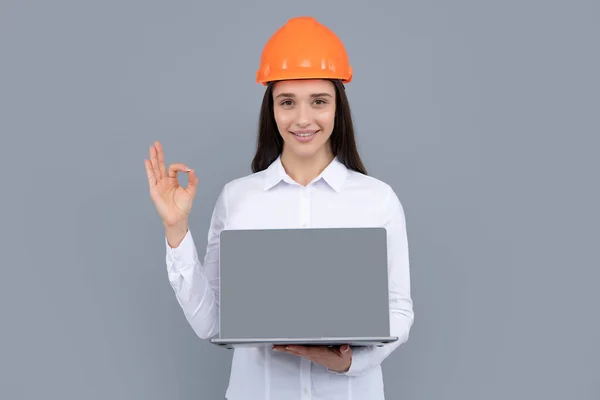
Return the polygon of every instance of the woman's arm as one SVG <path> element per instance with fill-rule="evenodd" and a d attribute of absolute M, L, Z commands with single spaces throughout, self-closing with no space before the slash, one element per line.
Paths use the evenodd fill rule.
<path fill-rule="evenodd" d="M 174 248 L 169 243 L 178 240 L 170 238 L 177 236 L 168 234 L 165 238 L 166 246 L 166 262 L 169 281 L 175 293 L 178 302 L 182 309 L 187 320 L 196 334 L 204 340 L 219 334 L 219 262 L 220 234 L 224 227 L 227 215 L 225 187 L 218 198 L 212 213 L 204 262 L 200 262 L 197 253 L 197 249 L 191 233 L 188 229 L 180 243 Z"/>
<path fill-rule="evenodd" d="M 351 365 L 348 371 L 340 374 L 358 376 L 365 374 L 372 368 L 382 363 L 391 353 L 408 340 L 410 330 L 414 320 L 413 305 L 411 294 L 408 243 L 404 210 L 398 198 L 390 186 L 384 209 L 384 226 L 387 232 L 389 283 L 390 325 L 392 336 L 397 336 L 399 340 L 386 344 L 381 347 L 365 347 L 353 348 Z"/>

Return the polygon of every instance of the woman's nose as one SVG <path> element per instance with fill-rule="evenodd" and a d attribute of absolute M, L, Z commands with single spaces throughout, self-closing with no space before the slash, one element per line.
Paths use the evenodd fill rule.
<path fill-rule="evenodd" d="M 311 120 L 310 113 L 310 109 L 307 105 L 302 104 L 298 107 L 297 124 L 300 126 L 306 126 L 310 124 L 310 118 Z"/>

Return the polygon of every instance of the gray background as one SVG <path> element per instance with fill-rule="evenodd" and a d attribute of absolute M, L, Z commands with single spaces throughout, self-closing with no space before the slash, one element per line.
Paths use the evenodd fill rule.
<path fill-rule="evenodd" d="M 163 230 L 148 194 L 143 161 L 153 140 L 162 140 L 168 162 L 186 162 L 199 172 L 200 186 L 190 223 L 203 255 L 210 213 L 222 184 L 249 172 L 262 87 L 254 83 L 260 52 L 267 38 L 292 15 L 313 15 L 336 31 L 348 47 L 356 77 L 348 87 L 361 151 L 370 174 L 392 184 L 405 207 L 408 222 L 416 319 L 409 342 L 384 362 L 386 389 L 389 399 L 578 399 L 600 399 L 600 351 L 598 231 L 600 197 L 598 188 L 600 7 L 598 1 L 489 1 L 321 2 L 62 1 L 0 1 L 0 127 L 3 177 L 2 184 L 0 399 L 221 399 L 227 384 L 231 352 L 198 339 L 187 324 L 166 278 Z"/>

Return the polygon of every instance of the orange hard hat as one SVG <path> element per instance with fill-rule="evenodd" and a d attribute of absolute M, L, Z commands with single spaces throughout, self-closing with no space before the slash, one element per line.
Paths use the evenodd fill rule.
<path fill-rule="evenodd" d="M 352 69 L 349 63 L 348 56 L 342 42 L 335 33 L 312 17 L 297 17 L 288 20 L 286 24 L 279 28 L 266 44 L 261 55 L 260 66 L 256 73 L 256 81 L 266 86 L 268 82 L 291 79 L 339 79 L 346 84 L 352 80 Z"/>

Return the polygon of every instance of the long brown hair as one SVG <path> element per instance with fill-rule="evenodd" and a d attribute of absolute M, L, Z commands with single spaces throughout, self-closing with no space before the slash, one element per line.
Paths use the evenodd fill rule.
<path fill-rule="evenodd" d="M 338 80 L 332 80 L 336 93 L 336 108 L 334 120 L 334 128 L 330 140 L 333 154 L 337 157 L 340 162 L 350 169 L 366 175 L 367 173 L 359 155 L 355 139 L 354 128 L 348 99 L 343 84 Z M 273 104 L 273 82 L 267 86 L 260 110 L 257 144 L 257 149 L 251 165 L 253 172 L 258 172 L 266 169 L 281 154 L 283 147 L 283 140 L 277 128 L 274 116 Z"/>

